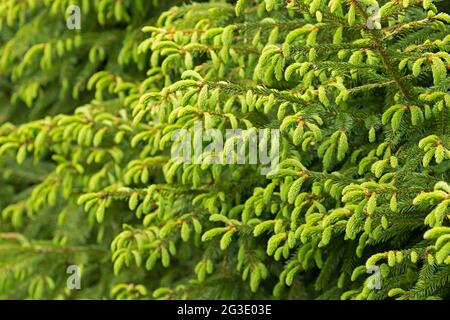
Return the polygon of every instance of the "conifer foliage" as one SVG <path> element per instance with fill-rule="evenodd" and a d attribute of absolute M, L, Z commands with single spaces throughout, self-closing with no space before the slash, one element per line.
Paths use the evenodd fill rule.
<path fill-rule="evenodd" d="M 450 17 L 438 0 L 252 0 L 195 2 L 127 0 L 29 1 L 4 0 L 0 2 L 0 97 L 2 112 L 0 116 L 0 298 L 33 298 L 192 299 L 196 298 L 333 299 L 447 299 L 450 294 L 450 77 Z M 261 144 L 270 145 L 270 130 L 280 130 L 279 167 L 263 176 L 259 164 L 212 164 L 205 150 L 199 161 L 177 162 L 171 155 L 178 146 L 172 137 L 179 128 L 192 132 L 199 120 L 205 129 L 245 129 L 265 132 Z M 66 8 L 73 3 L 81 8 L 81 30 L 68 30 L 65 18 Z M 68 287 L 68 266 L 78 266 L 81 272 L 80 289 Z"/>

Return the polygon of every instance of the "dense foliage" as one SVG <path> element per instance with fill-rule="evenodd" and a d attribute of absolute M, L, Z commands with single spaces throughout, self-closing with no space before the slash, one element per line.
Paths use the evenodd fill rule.
<path fill-rule="evenodd" d="M 448 219 L 450 200 L 450 81 L 446 71 L 450 68 L 450 17 L 440 0 L 251 0 L 198 2 L 129 0 L 53 0 L 31 1 L 1 0 L 0 5 L 0 211 L 0 298 L 53 298 L 178 299 L 182 298 L 375 299 L 444 299 L 450 296 L 450 228 Z M 197 120 L 207 129 L 244 129 L 264 131 L 263 146 L 271 147 L 270 129 L 280 130 L 280 164 L 276 170 L 262 176 L 259 164 L 211 164 L 205 151 L 201 162 L 179 163 L 170 154 L 179 147 L 173 136 L 178 129 L 193 131 Z M 81 30 L 68 30 L 66 8 L 72 3 L 81 6 Z M 81 267 L 81 289 L 67 288 L 67 266 Z M 377 273 L 380 269 L 381 288 L 373 285 Z"/>

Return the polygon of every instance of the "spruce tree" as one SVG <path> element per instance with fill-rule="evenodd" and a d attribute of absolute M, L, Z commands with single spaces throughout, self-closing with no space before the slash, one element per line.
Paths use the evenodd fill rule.
<path fill-rule="evenodd" d="M 30 298 L 195 299 L 199 298 L 324 299 L 447 299 L 450 294 L 450 227 L 448 219 L 450 200 L 450 82 L 446 72 L 450 67 L 449 4 L 430 0 L 253 0 L 195 2 L 126 0 L 67 1 L 27 1 L 3 0 L 0 5 L 0 99 L 2 103 L 0 134 L 0 298 Z M 192 135 L 200 121 L 203 130 L 216 129 L 225 136 L 227 128 L 263 133 L 258 146 L 264 149 L 278 146 L 270 132 L 279 132 L 279 165 L 267 175 L 261 174 L 262 164 L 250 164 L 250 153 L 242 164 L 211 164 L 212 154 L 206 150 L 181 163 L 172 156 L 181 144 L 173 137 L 181 128 Z M 78 5 L 81 10 L 81 30 L 68 30 L 66 23 L 68 5 Z M 69 266 L 81 268 L 80 289 L 68 287 Z M 244 148 L 251 143 L 248 137 L 242 137 Z"/>

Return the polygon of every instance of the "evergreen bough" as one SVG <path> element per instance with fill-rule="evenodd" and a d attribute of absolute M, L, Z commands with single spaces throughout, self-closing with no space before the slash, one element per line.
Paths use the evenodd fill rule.
<path fill-rule="evenodd" d="M 215 1 L 187 4 L 177 1 L 115 0 L 75 1 L 26 1 L 4 0 L 0 4 L 0 100 L 2 104 L 0 135 L 0 298 L 40 298 L 192 299 L 196 298 L 359 299 L 447 299 L 450 294 L 450 227 L 448 219 L 450 200 L 450 81 L 446 71 L 450 68 L 450 18 L 439 0 L 262 0 Z M 279 169 L 264 177 L 258 165 L 180 164 L 170 157 L 177 145 L 171 138 L 178 128 L 193 130 L 195 121 L 202 121 L 204 128 L 281 130 Z M 67 30 L 64 11 L 71 4 L 79 5 L 82 11 L 82 30 Z M 81 266 L 81 290 L 72 290 L 66 286 L 68 265 Z M 373 266 L 380 270 L 381 288 L 374 288 L 374 282 Z"/>

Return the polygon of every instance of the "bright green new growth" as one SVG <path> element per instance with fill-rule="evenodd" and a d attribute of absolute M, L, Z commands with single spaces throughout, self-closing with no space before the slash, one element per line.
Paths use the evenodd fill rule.
<path fill-rule="evenodd" d="M 1 35 L 0 96 L 5 113 L 0 130 L 0 208 L 3 214 L 0 229 L 0 298 L 60 298 L 175 299 L 182 298 L 381 299 L 446 299 L 450 293 L 450 227 L 448 219 L 450 200 L 450 82 L 446 72 L 450 65 L 450 16 L 440 11 L 439 2 L 430 0 L 261 0 L 215 1 L 188 4 L 131 0 L 78 1 L 82 10 L 82 30 L 67 30 L 64 18 L 65 7 L 77 1 L 4 2 L 0 6 Z M 280 129 L 280 168 L 264 177 L 258 165 L 180 164 L 170 158 L 176 145 L 171 138 L 178 128 L 193 130 L 195 121 L 202 121 L 206 129 Z M 81 291 L 66 288 L 68 265 L 81 266 Z M 373 288 L 373 266 L 380 269 L 381 289 Z M 372 13 L 378 8 L 380 20 Z"/>

